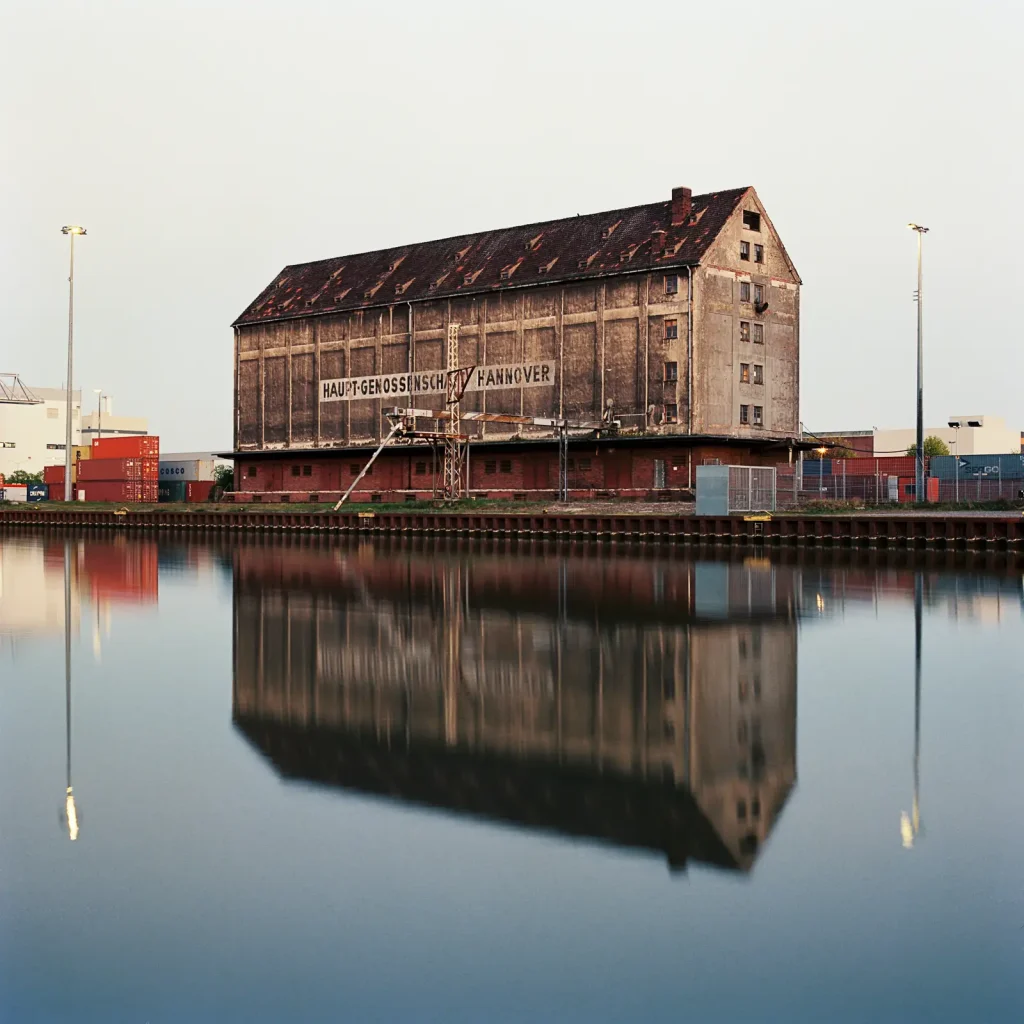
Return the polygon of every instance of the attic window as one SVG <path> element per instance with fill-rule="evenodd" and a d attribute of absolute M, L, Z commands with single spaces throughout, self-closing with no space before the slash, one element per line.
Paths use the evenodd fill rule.
<path fill-rule="evenodd" d="M 761 230 L 761 219 L 759 213 L 752 211 L 744 211 L 743 216 L 743 225 L 745 229 L 757 232 Z"/>
<path fill-rule="evenodd" d="M 613 224 L 604 228 L 602 231 L 602 239 L 609 239 L 621 223 L 621 219 Z"/>
<path fill-rule="evenodd" d="M 482 268 L 479 270 L 465 274 L 463 280 L 463 285 L 472 285 L 475 281 L 482 271 Z"/>
<path fill-rule="evenodd" d="M 500 272 L 500 278 L 503 280 L 507 280 L 511 278 L 519 268 L 523 261 L 521 256 L 515 263 L 503 267 Z"/>
<path fill-rule="evenodd" d="M 403 283 L 396 284 L 395 289 L 396 295 L 404 294 L 409 288 L 413 282 L 414 278 L 408 280 Z"/>
<path fill-rule="evenodd" d="M 547 263 L 540 266 L 538 270 L 538 274 L 549 274 L 554 267 L 558 258 L 556 257 Z"/>
<path fill-rule="evenodd" d="M 578 262 L 579 269 L 585 269 L 589 267 L 596 258 L 599 252 L 594 252 L 588 256 L 581 258 Z"/>
<path fill-rule="evenodd" d="M 540 242 L 544 233 L 540 233 L 529 239 L 525 244 L 525 249 L 528 251 L 533 251 L 539 248 Z"/>
<path fill-rule="evenodd" d="M 403 261 L 406 257 L 402 256 L 392 261 L 389 266 L 389 272 L 395 271 Z"/>

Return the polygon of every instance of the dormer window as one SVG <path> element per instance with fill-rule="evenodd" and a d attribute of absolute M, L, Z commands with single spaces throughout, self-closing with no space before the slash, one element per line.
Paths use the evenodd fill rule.
<path fill-rule="evenodd" d="M 745 229 L 756 232 L 760 232 L 761 226 L 761 222 L 760 213 L 753 211 L 744 211 L 743 216 L 743 225 Z"/>

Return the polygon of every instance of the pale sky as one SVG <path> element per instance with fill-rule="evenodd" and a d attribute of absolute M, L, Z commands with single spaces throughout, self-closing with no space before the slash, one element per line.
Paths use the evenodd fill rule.
<path fill-rule="evenodd" d="M 996 415 L 1024 428 L 1018 265 L 1022 233 L 1014 212 L 1024 164 L 1024 93 L 1019 72 L 1024 3 L 648 2 L 379 3 L 313 2 L 15 2 L 0 4 L 0 304 L 0 368 L 39 386 L 60 386 L 66 374 L 67 244 L 61 224 L 85 224 L 76 259 L 76 386 L 112 393 L 115 413 L 147 416 L 167 451 L 230 447 L 232 408 L 232 321 L 284 265 L 467 232 L 667 199 L 676 184 L 702 192 L 754 185 L 803 278 L 801 417 L 810 430 L 912 426 L 915 394 L 915 239 L 906 222 L 925 223 L 925 420 L 941 424 L 951 412 Z"/>

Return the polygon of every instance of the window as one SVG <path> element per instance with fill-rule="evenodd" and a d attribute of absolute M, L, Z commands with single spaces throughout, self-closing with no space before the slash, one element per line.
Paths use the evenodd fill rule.
<path fill-rule="evenodd" d="M 760 231 L 761 224 L 760 213 L 752 211 L 744 211 L 743 216 L 743 224 L 744 228 L 756 232 Z"/>
<path fill-rule="evenodd" d="M 47 418 L 52 419 L 57 419 L 59 415 L 58 409 L 54 408 L 47 408 Z"/>
<path fill-rule="evenodd" d="M 737 819 L 741 821 L 746 819 L 747 813 L 747 806 L 745 800 L 738 800 L 736 806 L 736 813 Z"/>
<path fill-rule="evenodd" d="M 750 328 L 751 326 L 749 322 L 741 321 L 740 324 L 740 338 L 741 342 L 749 343 L 751 339 Z"/>
<path fill-rule="evenodd" d="M 352 463 L 350 466 L 350 474 L 354 476 L 359 474 L 359 468 L 358 464 Z"/>
<path fill-rule="evenodd" d="M 678 407 L 677 403 L 666 403 L 665 408 L 665 421 L 668 423 L 674 423 L 678 422 Z"/>
<path fill-rule="evenodd" d="M 665 382 L 674 382 L 678 380 L 678 366 L 677 362 L 665 362 Z"/>
<path fill-rule="evenodd" d="M 759 284 L 755 284 L 753 289 L 754 293 L 754 301 L 757 305 L 763 303 L 764 299 L 764 290 L 763 286 Z"/>
<path fill-rule="evenodd" d="M 668 294 L 676 294 L 678 291 L 678 275 L 665 275 L 665 292 Z"/>
<path fill-rule="evenodd" d="M 247 470 L 247 476 L 251 478 L 255 478 L 258 474 L 258 470 L 256 466 L 249 466 Z"/>
<path fill-rule="evenodd" d="M 500 460 L 500 473 L 512 473 L 512 461 L 509 459 Z"/>
<path fill-rule="evenodd" d="M 761 244 L 754 244 L 754 261 L 760 264 L 764 264 L 764 246 Z"/>
<path fill-rule="evenodd" d="M 750 243 L 746 241 L 740 241 L 740 259 L 744 261 L 750 261 Z"/>
<path fill-rule="evenodd" d="M 759 364 L 754 364 L 753 369 L 753 377 L 752 382 L 756 385 L 764 385 L 763 365 Z"/>
<path fill-rule="evenodd" d="M 580 471 L 589 471 L 591 468 L 591 459 L 588 457 L 584 458 L 580 458 L 578 465 Z"/>
<path fill-rule="evenodd" d="M 754 344 L 764 344 L 764 324 L 753 324 L 753 340 Z M 746 340 L 749 340 L 749 334 Z"/>
<path fill-rule="evenodd" d="M 740 363 L 740 382 L 746 384 L 750 383 L 750 363 Z"/>
<path fill-rule="evenodd" d="M 750 282 L 746 281 L 740 282 L 739 290 L 740 294 L 739 297 L 741 302 L 749 302 L 751 297 L 751 287 Z"/>
<path fill-rule="evenodd" d="M 414 471 L 416 475 L 426 475 L 426 463 L 422 461 L 415 463 Z"/>
<path fill-rule="evenodd" d="M 755 405 L 753 408 L 753 424 L 757 426 L 763 425 L 763 410 L 762 406 Z"/>
<path fill-rule="evenodd" d="M 740 424 L 749 424 L 749 405 L 740 405 Z"/>
<path fill-rule="evenodd" d="M 294 478 L 300 476 L 301 471 L 301 467 L 297 465 L 293 465 L 291 468 L 291 474 Z"/>
<path fill-rule="evenodd" d="M 666 319 L 664 322 L 665 336 L 664 334 L 666 340 L 678 339 L 678 324 L 676 319 Z"/>
<path fill-rule="evenodd" d="M 750 812 L 752 818 L 759 818 L 761 809 L 759 798 L 754 797 L 751 802 Z"/>
<path fill-rule="evenodd" d="M 492 475 L 496 473 L 497 468 L 497 464 L 495 460 L 490 460 L 485 462 L 484 466 L 485 470 L 485 474 Z"/>
<path fill-rule="evenodd" d="M 302 468 L 302 476 L 312 476 L 312 465 L 304 465 Z"/>
<path fill-rule="evenodd" d="M 65 450 L 65 444 L 47 444 L 46 446 L 47 450 Z"/>

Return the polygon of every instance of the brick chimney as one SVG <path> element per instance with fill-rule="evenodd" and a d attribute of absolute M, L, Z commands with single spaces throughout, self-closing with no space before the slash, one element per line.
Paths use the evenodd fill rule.
<path fill-rule="evenodd" d="M 672 192 L 671 226 L 676 227 L 684 225 L 690 217 L 692 204 L 692 190 L 687 187 L 675 187 Z"/>

